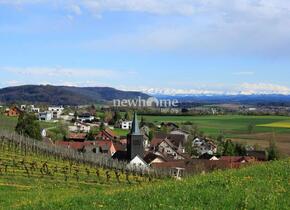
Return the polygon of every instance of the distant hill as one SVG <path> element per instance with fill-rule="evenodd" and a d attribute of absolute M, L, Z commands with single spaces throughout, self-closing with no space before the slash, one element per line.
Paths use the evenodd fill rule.
<path fill-rule="evenodd" d="M 0 89 L 0 102 L 5 104 L 18 103 L 45 103 L 53 105 L 81 105 L 94 103 L 99 102 L 106 102 L 111 101 L 115 99 L 134 99 L 140 97 L 144 98 L 148 98 L 149 96 L 141 92 L 123 91 L 108 87 L 74 87 L 62 86 L 40 85 L 25 85 L 23 86 L 11 87 Z"/>

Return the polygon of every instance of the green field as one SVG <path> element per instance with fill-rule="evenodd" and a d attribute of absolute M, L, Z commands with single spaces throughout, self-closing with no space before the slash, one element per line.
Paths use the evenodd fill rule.
<path fill-rule="evenodd" d="M 290 120 L 290 117 L 278 116 L 252 116 L 230 115 L 225 115 L 223 116 L 144 116 L 145 120 L 149 122 L 152 122 L 156 124 L 160 124 L 162 122 L 174 122 L 180 124 L 186 122 L 191 122 L 198 126 L 198 127 L 208 135 L 216 136 L 220 134 L 221 131 L 227 135 L 231 136 L 235 134 L 235 133 L 240 134 L 247 134 L 248 130 L 248 124 L 259 125 L 275 123 L 283 121 Z M 267 132 L 271 132 L 273 131 L 277 133 L 290 133 L 290 129 L 284 126 L 272 128 L 273 127 L 265 127 L 257 126 L 253 129 L 256 133 Z"/>
<path fill-rule="evenodd" d="M 127 136 L 127 135 L 129 132 L 129 130 L 125 130 L 117 128 L 116 128 L 112 131 L 118 136 Z"/>
<path fill-rule="evenodd" d="M 0 129 L 8 130 L 10 131 L 14 131 L 15 128 L 17 123 L 18 119 L 17 117 L 8 117 L 4 115 L 0 115 Z M 56 123 L 50 122 L 40 122 L 40 127 L 43 128 L 51 128 L 56 126 Z"/>

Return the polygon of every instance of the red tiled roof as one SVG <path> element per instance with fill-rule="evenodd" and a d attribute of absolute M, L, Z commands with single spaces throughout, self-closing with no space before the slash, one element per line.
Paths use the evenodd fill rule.
<path fill-rule="evenodd" d="M 219 158 L 221 159 L 220 160 L 224 161 L 233 162 L 244 162 L 242 161 L 250 162 L 254 162 L 255 160 L 255 158 L 254 157 L 242 156 L 223 156 Z"/>
<path fill-rule="evenodd" d="M 86 146 L 94 145 L 97 142 L 92 142 L 88 141 L 84 142 L 73 142 L 63 141 L 59 141 L 55 143 L 57 144 L 55 145 L 63 146 L 68 148 L 77 149 L 75 150 L 80 150 L 84 148 Z"/>
<path fill-rule="evenodd" d="M 126 147 L 120 143 L 113 143 L 114 147 L 115 147 L 116 151 L 125 151 L 126 149 Z"/>
<path fill-rule="evenodd" d="M 157 138 L 153 138 L 150 145 L 152 146 L 150 147 L 155 147 L 162 143 L 164 140 L 165 139 Z"/>
<path fill-rule="evenodd" d="M 99 145 L 97 146 L 102 148 L 105 147 L 110 148 L 112 145 L 113 144 L 112 141 L 97 141 L 96 144 Z"/>
<path fill-rule="evenodd" d="M 107 139 L 111 139 L 112 140 L 116 138 L 117 137 L 115 133 L 111 130 L 107 128 L 106 129 L 100 132 L 97 136 L 97 138 L 99 137 Z"/>
<path fill-rule="evenodd" d="M 88 134 L 80 133 L 69 133 L 67 137 L 69 139 L 81 140 L 85 140 L 87 135 Z"/>

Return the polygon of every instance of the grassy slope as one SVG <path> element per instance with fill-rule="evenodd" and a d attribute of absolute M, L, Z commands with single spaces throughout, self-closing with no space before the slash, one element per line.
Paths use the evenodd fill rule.
<path fill-rule="evenodd" d="M 29 154 L 25 156 L 19 152 L 8 151 L 6 146 L 6 150 L 0 150 L 0 209 L 57 209 L 61 208 L 68 209 L 79 208 L 87 205 L 88 209 L 96 207 L 97 203 L 91 202 L 88 199 L 85 204 L 79 205 L 70 201 L 71 200 L 77 200 L 81 197 L 93 195 L 97 197 L 105 192 L 121 189 L 126 189 L 129 187 L 137 185 L 139 181 L 145 184 L 149 182 L 146 177 L 136 177 L 131 174 L 129 178 L 131 183 L 129 185 L 126 179 L 125 174 L 121 174 L 120 179 L 121 183 L 118 183 L 115 177 L 114 171 L 110 171 L 111 180 L 108 183 L 106 179 L 106 170 L 99 168 L 100 175 L 99 179 L 96 174 L 96 169 L 86 165 L 73 165 L 70 173 L 67 174 L 68 178 L 66 182 L 62 171 L 64 167 L 71 167 L 68 161 L 58 161 L 53 158 L 44 157 L 33 154 Z M 37 162 L 38 168 L 28 177 L 20 162 L 24 159 L 28 169 L 33 161 Z M 41 175 L 40 168 L 44 162 L 47 162 L 50 171 L 53 171 L 54 167 L 57 166 L 57 172 L 54 172 L 54 176 L 46 175 Z M 78 169 L 79 180 L 78 182 L 75 173 L 76 169 Z M 6 173 L 3 166 L 8 163 L 8 170 Z M 17 162 L 18 167 L 13 167 L 13 160 Z M 91 171 L 88 177 L 87 170 Z M 137 182 L 136 183 L 136 179 L 140 180 Z"/>
<path fill-rule="evenodd" d="M 180 182 L 171 181 L 165 182 L 156 186 L 151 186 L 113 194 L 110 199 L 107 198 L 103 199 L 104 205 L 113 209 L 119 205 L 119 201 L 123 200 L 122 205 L 124 209 L 290 209 L 290 160 L 272 163 L 236 170 L 217 172 L 203 176 L 198 176 L 189 178 Z M 130 202 L 129 197 L 135 202 Z M 105 203 L 110 200 L 110 204 Z"/>
<path fill-rule="evenodd" d="M 239 170 L 221 171 L 206 175 L 195 176 L 182 181 L 165 181 L 152 184 L 142 184 L 141 186 L 115 185 L 105 185 L 81 183 L 77 184 L 43 180 L 43 179 L 7 179 L 0 177 L 0 206 L 4 209 L 77 209 L 94 209 L 98 208 L 107 209 L 271 209 L 288 210 L 290 206 L 290 185 L 289 181 L 290 173 L 290 160 L 283 161 L 254 166 Z"/>

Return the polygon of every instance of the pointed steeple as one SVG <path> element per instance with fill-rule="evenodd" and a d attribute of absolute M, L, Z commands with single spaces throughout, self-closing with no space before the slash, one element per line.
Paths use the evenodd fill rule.
<path fill-rule="evenodd" d="M 141 134 L 140 131 L 138 121 L 137 113 L 135 111 L 133 120 L 132 125 L 131 134 L 136 135 L 140 135 Z"/>

